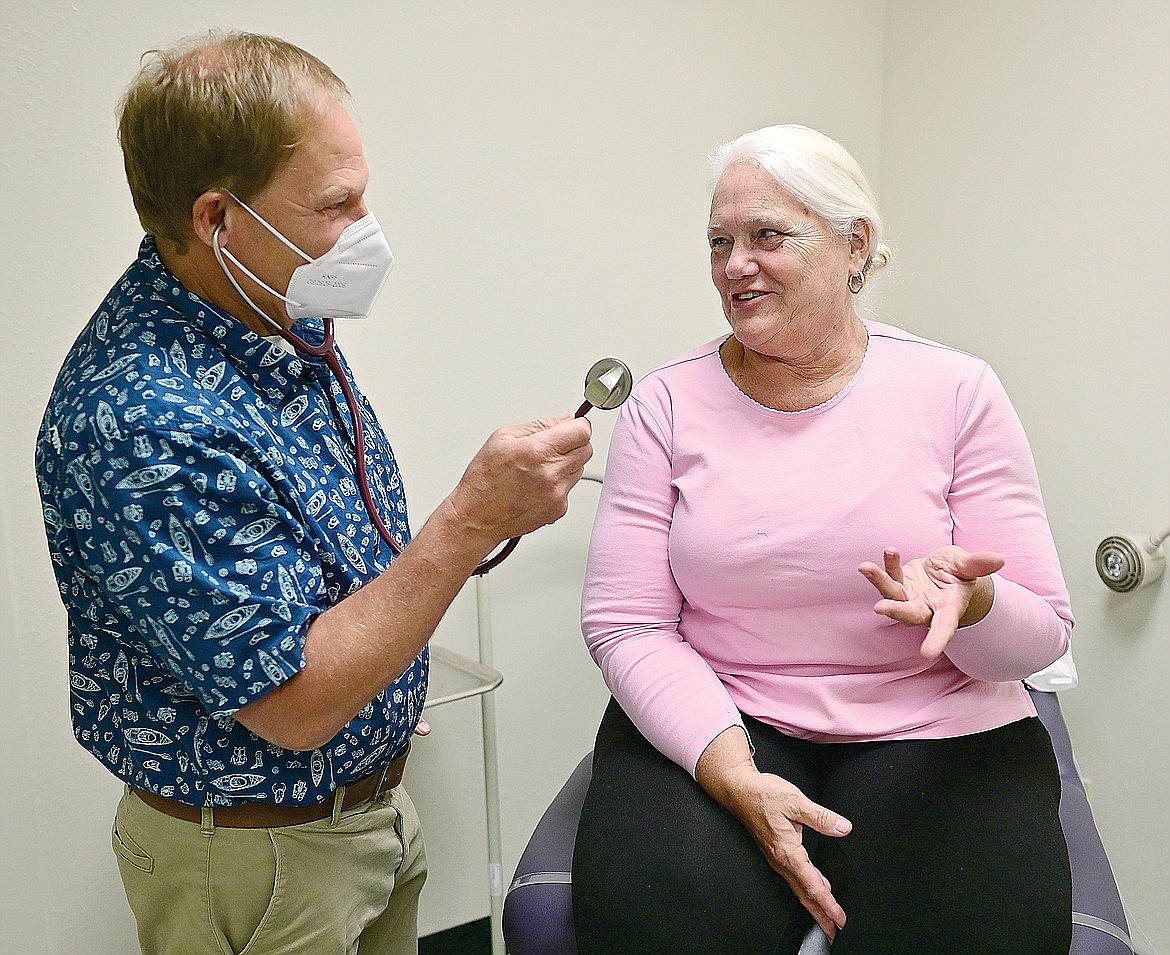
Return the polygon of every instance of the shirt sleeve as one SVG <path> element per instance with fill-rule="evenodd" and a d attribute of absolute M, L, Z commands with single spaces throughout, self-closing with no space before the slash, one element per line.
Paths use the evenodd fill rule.
<path fill-rule="evenodd" d="M 309 621 L 325 609 L 322 573 L 304 528 L 279 499 L 251 448 L 230 433 L 210 435 L 161 431 L 122 436 L 86 450 L 66 468 L 89 495 L 93 513 L 73 530 L 74 561 L 100 596 L 93 605 L 112 617 L 108 623 L 145 645 L 160 664 L 181 680 L 215 717 L 229 716 L 304 668 L 303 644 Z"/>
<path fill-rule="evenodd" d="M 605 478 L 593 531 L 583 592 L 582 625 L 585 641 L 615 699 L 646 738 L 660 751 L 693 775 L 699 758 L 711 741 L 730 726 L 743 726 L 742 718 L 718 676 L 678 631 L 683 598 L 670 569 L 669 536 L 675 503 L 669 431 L 636 396 L 623 406 L 611 440 Z"/>
<path fill-rule="evenodd" d="M 1005 555 L 1005 566 L 994 576 L 995 594 L 992 609 L 982 621 L 959 630 L 945 650 L 953 665 L 974 678 L 1000 682 L 1021 680 L 1051 664 L 1066 652 L 1074 623 L 1070 603 L 1044 507 L 1034 462 L 1023 428 L 999 379 L 989 367 L 977 382 L 966 414 L 961 417 L 955 448 L 954 477 L 947 497 L 954 525 L 953 543 L 970 550 L 993 550 Z"/>

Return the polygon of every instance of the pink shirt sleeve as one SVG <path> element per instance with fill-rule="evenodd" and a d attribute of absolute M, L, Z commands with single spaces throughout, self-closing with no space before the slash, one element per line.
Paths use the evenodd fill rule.
<path fill-rule="evenodd" d="M 726 728 L 743 725 L 738 709 L 710 666 L 678 633 L 682 597 L 669 566 L 668 539 L 676 497 L 672 482 L 670 430 L 635 397 L 624 404 L 612 437 L 605 478 L 593 532 L 583 594 L 582 625 L 586 643 L 612 693 L 642 734 L 660 751 L 693 774 L 704 748 Z"/>
<path fill-rule="evenodd" d="M 956 441 L 954 476 L 947 501 L 954 525 L 953 542 L 967 550 L 996 550 L 1008 557 L 1004 569 L 994 576 L 995 594 L 992 610 L 982 621 L 958 631 L 945 652 L 956 668 L 977 679 L 1000 682 L 1020 680 L 1052 663 L 1068 648 L 1073 619 L 1056 552 L 1046 518 L 1033 458 L 1022 426 L 999 379 L 989 367 L 976 383 L 966 415 L 961 419 Z"/>

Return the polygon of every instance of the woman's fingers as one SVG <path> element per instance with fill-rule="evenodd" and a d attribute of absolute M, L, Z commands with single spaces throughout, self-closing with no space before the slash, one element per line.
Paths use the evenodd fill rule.
<path fill-rule="evenodd" d="M 811 862 L 800 841 L 793 846 L 766 853 L 769 863 L 786 881 L 799 901 L 811 914 L 828 937 L 832 940 L 837 929 L 845 925 L 845 912 L 834 897 L 829 881 Z"/>
<path fill-rule="evenodd" d="M 932 616 L 928 633 L 920 648 L 921 655 L 928 660 L 935 660 L 943 653 L 947 645 L 957 630 L 961 611 L 958 607 L 948 605 L 936 609 Z"/>
<path fill-rule="evenodd" d="M 904 601 L 907 597 L 899 566 L 899 575 L 896 579 L 885 569 L 871 562 L 865 562 L 859 566 L 859 570 L 870 582 L 881 595 L 888 600 L 899 601 Z"/>
<path fill-rule="evenodd" d="M 958 578 L 967 581 L 972 581 L 980 577 L 989 575 L 997 572 L 1004 566 L 1005 560 L 1000 553 L 983 551 L 981 552 L 965 552 L 955 555 L 951 572 Z"/>
<path fill-rule="evenodd" d="M 930 625 L 933 614 L 929 606 L 922 602 L 901 600 L 884 599 L 877 602 L 874 606 L 874 611 L 879 614 L 890 618 L 898 622 L 911 626 Z"/>
<path fill-rule="evenodd" d="M 806 825 L 827 836 L 841 837 L 848 834 L 853 826 L 846 818 L 814 802 L 785 780 L 771 774 L 759 774 L 759 788 L 745 802 L 752 810 L 740 817 L 755 838 L 770 866 L 783 877 L 801 903 L 813 916 L 831 940 L 836 930 L 845 924 L 845 913 L 834 897 L 829 882 L 811 861 L 802 841 L 803 829 Z"/>
<path fill-rule="evenodd" d="M 890 578 L 900 584 L 904 582 L 904 575 L 900 555 L 896 549 L 892 548 L 887 548 L 883 554 L 883 561 L 886 572 Z"/>
<path fill-rule="evenodd" d="M 788 884 L 799 901 L 814 918 L 825 935 L 832 941 L 838 929 L 844 927 L 846 920 L 845 913 L 833 896 L 830 884 L 823 874 L 808 862 L 806 857 L 805 865 L 777 869 Z"/>

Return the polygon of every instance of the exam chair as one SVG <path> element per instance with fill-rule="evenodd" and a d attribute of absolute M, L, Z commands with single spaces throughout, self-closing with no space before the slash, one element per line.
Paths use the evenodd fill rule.
<path fill-rule="evenodd" d="M 571 905 L 572 855 L 579 816 L 591 775 L 592 753 L 583 758 L 540 819 L 521 857 L 504 902 L 503 929 L 508 955 L 577 955 Z M 1120 895 L 1101 840 L 1074 759 L 1068 732 L 1055 694 L 1029 689 L 1039 716 L 1051 736 L 1061 775 L 1060 819 L 1070 854 L 1073 888 L 1073 940 L 1069 955 L 1130 955 L 1134 953 Z M 802 946 L 800 955 L 828 955 L 831 949 L 826 937 L 814 926 Z"/>

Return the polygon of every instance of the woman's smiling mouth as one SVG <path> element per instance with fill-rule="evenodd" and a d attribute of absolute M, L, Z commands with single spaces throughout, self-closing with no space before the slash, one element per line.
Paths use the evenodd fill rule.
<path fill-rule="evenodd" d="M 746 306 L 770 293 L 762 290 L 750 290 L 748 291 L 732 293 L 730 297 L 733 306 Z"/>

